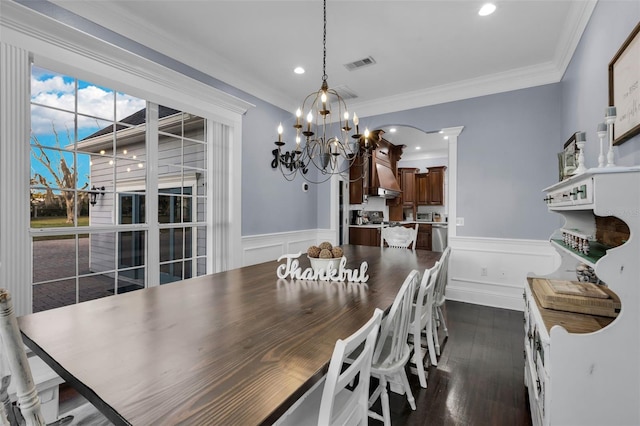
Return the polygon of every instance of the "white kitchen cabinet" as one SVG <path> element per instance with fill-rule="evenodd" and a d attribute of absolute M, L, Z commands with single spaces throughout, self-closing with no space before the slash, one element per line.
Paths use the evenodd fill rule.
<path fill-rule="evenodd" d="M 545 189 L 545 200 L 550 211 L 561 214 L 565 220 L 563 228 L 578 236 L 596 238 L 598 217 L 616 217 L 626 224 L 630 232 L 629 238 L 614 248 L 591 241 L 588 248 L 579 245 L 572 248 L 563 242 L 562 230 L 555 231 L 550 242 L 561 255 L 560 267 L 545 278 L 576 281 L 576 266 L 582 262 L 594 268 L 597 276 L 620 298 L 621 310 L 616 318 L 589 317 L 598 324 L 587 331 L 572 326 L 572 321 L 582 319 L 585 315 L 546 310 L 538 304 L 529 284 L 525 285 L 525 383 L 528 389 L 533 425 L 640 425 L 640 239 L 640 168 L 613 167 L 590 170 Z M 587 256 L 579 251 L 590 251 Z"/>

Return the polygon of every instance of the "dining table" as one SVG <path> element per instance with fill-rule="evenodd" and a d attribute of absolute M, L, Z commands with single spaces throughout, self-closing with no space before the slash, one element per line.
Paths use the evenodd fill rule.
<path fill-rule="evenodd" d="M 408 274 L 414 269 L 422 273 L 436 263 L 442 253 L 420 250 L 350 245 L 342 245 L 347 269 L 362 271 L 362 262 L 367 262 L 366 283 L 278 278 L 276 271 L 285 261 L 271 261 L 98 299 L 23 316 L 18 319 L 25 344 L 58 374 L 116 425 L 251 425 L 272 424 L 325 375 L 336 341 L 348 337 L 370 319 L 376 307 L 387 311 Z M 304 252 L 298 260 L 302 269 L 311 267 Z"/>

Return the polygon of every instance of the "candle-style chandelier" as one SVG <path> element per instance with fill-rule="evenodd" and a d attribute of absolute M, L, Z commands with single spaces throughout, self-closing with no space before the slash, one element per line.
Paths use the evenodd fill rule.
<path fill-rule="evenodd" d="M 323 183 L 338 174 L 346 180 L 353 181 L 362 178 L 364 172 L 350 179 L 349 170 L 357 162 L 365 164 L 370 154 L 372 143 L 369 139 L 369 130 L 365 129 L 364 134 L 360 134 L 358 116 L 353 113 L 352 122 L 355 127 L 355 133 L 349 137 L 349 133 L 352 129 L 349 123 L 349 113 L 345 102 L 338 92 L 328 86 L 326 70 L 326 0 L 324 0 L 323 7 L 324 16 L 323 25 L 323 67 L 322 84 L 320 90 L 311 93 L 305 98 L 301 107 L 297 109 L 294 128 L 296 133 L 296 145 L 294 150 L 284 151 L 283 128 L 281 122 L 278 128 L 278 139 L 275 143 L 277 147 L 273 152 L 272 167 L 279 168 L 286 180 L 294 180 L 299 171 L 309 183 Z M 320 171 L 308 177 L 307 172 L 313 167 Z"/>

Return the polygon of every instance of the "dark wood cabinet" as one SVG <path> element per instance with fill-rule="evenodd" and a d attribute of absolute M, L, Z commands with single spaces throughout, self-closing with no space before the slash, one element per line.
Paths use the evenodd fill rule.
<path fill-rule="evenodd" d="M 357 245 L 374 246 L 380 246 L 380 228 L 356 227 L 349 227 L 349 244 Z"/>
<path fill-rule="evenodd" d="M 419 224 L 418 232 L 416 244 L 416 248 L 426 250 L 432 251 L 432 228 L 431 224 Z"/>
<path fill-rule="evenodd" d="M 401 198 L 403 205 L 408 207 L 413 206 L 416 201 L 416 193 L 415 176 L 418 169 L 414 168 L 398 168 L 402 193 Z"/>
<path fill-rule="evenodd" d="M 365 190 L 364 185 L 366 177 L 367 176 L 363 177 L 363 167 L 361 157 L 355 160 L 354 164 L 351 165 L 349 172 L 349 177 L 350 181 L 349 186 L 349 204 L 362 204 L 364 199 L 363 194 L 364 196 Z"/>
<path fill-rule="evenodd" d="M 447 166 L 440 166 L 438 167 L 430 167 L 428 173 L 424 173 L 416 174 L 415 178 L 416 182 L 416 201 L 417 205 L 444 205 L 444 174 Z"/>

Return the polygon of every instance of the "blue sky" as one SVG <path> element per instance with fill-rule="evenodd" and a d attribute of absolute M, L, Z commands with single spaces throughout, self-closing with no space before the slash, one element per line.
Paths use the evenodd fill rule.
<path fill-rule="evenodd" d="M 41 145 L 67 147 L 100 129 L 112 124 L 114 120 L 122 119 L 145 107 L 145 101 L 122 93 L 68 76 L 33 66 L 32 70 L 31 85 L 31 101 L 37 105 L 32 105 L 31 124 L 32 138 L 37 138 Z M 80 155 L 78 163 L 78 188 L 82 188 L 89 178 L 89 155 Z M 50 183 L 55 181 L 43 165 L 32 157 L 31 164 L 31 175 L 38 173 L 45 177 Z M 51 150 L 46 150 L 52 164 L 57 167 L 62 154 L 70 167 L 72 163 L 72 155 Z M 59 137 L 54 135 L 54 128 Z"/>

